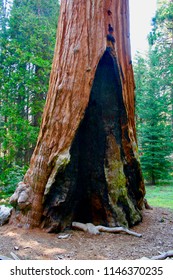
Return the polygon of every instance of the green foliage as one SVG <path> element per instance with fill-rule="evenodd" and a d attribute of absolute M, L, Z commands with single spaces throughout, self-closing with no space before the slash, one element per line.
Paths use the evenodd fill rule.
<path fill-rule="evenodd" d="M 18 166 L 14 166 L 10 168 L 7 168 L 0 173 L 0 200 L 3 199 L 9 198 L 14 192 L 14 191 L 16 188 L 18 183 L 22 180 L 27 168 L 27 166 L 23 167 Z"/>
<path fill-rule="evenodd" d="M 38 1 L 34 0 L 14 0 L 11 5 L 5 5 L 8 1 L 1 1 L 0 6 L 1 13 L 0 18 L 0 79 L 1 80 L 0 87 L 0 169 L 4 176 L 4 184 L 6 184 L 8 170 L 16 170 L 13 166 L 24 166 L 28 164 L 35 145 L 38 134 L 42 112 L 47 92 L 56 36 L 56 31 L 59 8 L 59 4 L 57 0 L 52 0 L 48 1 L 42 0 Z"/>
<path fill-rule="evenodd" d="M 27 167 L 28 166 L 22 167 L 15 165 L 14 167 L 8 168 L 1 173 L 0 178 L 0 186 L 3 187 L 1 186 L 12 188 L 16 188 L 17 184 L 21 181 L 26 171 Z M 9 191 L 8 189 L 7 193 Z"/>
<path fill-rule="evenodd" d="M 136 87 L 136 97 L 137 107 L 136 109 L 139 147 L 141 162 L 145 179 L 155 185 L 160 179 L 169 179 L 171 176 L 172 165 L 171 158 L 171 154 L 173 150 L 173 144 L 172 140 L 173 130 L 173 102 L 172 98 L 173 94 L 172 89 L 172 79 L 173 69 L 171 65 L 172 55 L 172 45 L 170 45 L 170 29 L 172 24 L 172 31 L 173 29 L 173 24 L 170 21 L 170 11 L 167 4 L 161 7 L 157 12 L 156 16 L 153 20 L 153 29 L 149 36 L 150 49 L 147 57 L 143 57 L 139 53 L 134 64 Z"/>

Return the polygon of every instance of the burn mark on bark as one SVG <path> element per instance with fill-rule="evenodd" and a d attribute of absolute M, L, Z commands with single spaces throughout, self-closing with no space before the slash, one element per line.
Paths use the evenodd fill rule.
<path fill-rule="evenodd" d="M 107 35 L 107 40 L 113 43 L 115 43 L 115 38 L 110 34 Z"/>
<path fill-rule="evenodd" d="M 108 16 L 111 16 L 112 14 L 111 10 L 107 10 Z"/>
<path fill-rule="evenodd" d="M 107 34 L 107 40 L 113 42 L 111 43 L 115 43 L 115 39 L 113 35 L 112 35 L 114 31 L 113 27 L 110 25 L 112 24 L 108 24 L 108 33 L 110 34 Z"/>
<path fill-rule="evenodd" d="M 122 95 L 122 87 L 118 64 L 115 57 L 111 54 L 111 48 L 107 48 L 100 61 L 97 68 L 90 96 L 90 100 L 83 119 L 78 129 L 70 150 L 71 159 L 68 165 L 59 170 L 54 182 L 45 200 L 44 207 L 44 226 L 48 227 L 51 225 L 50 231 L 57 231 L 71 225 L 73 220 L 84 223 L 91 222 L 95 224 L 101 224 L 106 226 L 111 225 L 116 225 L 121 223 L 115 207 L 111 204 L 108 183 L 105 173 L 105 168 L 108 164 L 107 153 L 108 138 L 113 136 L 120 154 L 119 162 L 123 163 L 125 156 L 122 145 L 122 122 L 127 124 L 127 117 Z M 129 209 L 129 201 L 125 201 L 125 193 L 121 199 L 117 198 L 118 202 L 116 207 L 120 207 L 120 211 L 124 212 L 128 224 L 133 224 L 141 219 L 132 220 L 132 216 L 128 215 Z M 128 167 L 124 170 L 128 177 L 131 175 L 132 170 Z M 134 181 L 126 180 L 131 185 Z M 131 194 L 135 199 L 135 194 Z M 122 187 L 126 190 L 126 186 Z"/>

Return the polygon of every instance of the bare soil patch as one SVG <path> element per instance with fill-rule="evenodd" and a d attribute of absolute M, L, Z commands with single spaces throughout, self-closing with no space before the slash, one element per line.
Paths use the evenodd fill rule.
<path fill-rule="evenodd" d="M 173 249 L 173 211 L 165 208 L 155 208 L 152 210 L 143 210 L 143 222 L 131 229 L 142 234 L 142 238 L 135 237 L 124 233 L 104 233 L 95 236 L 85 232 L 73 230 L 64 232 L 70 235 L 67 239 L 61 239 L 57 238 L 63 233 L 55 234 L 50 234 L 38 229 L 29 230 L 18 228 L 8 224 L 0 227 L 0 255 L 4 255 L 11 258 L 10 252 L 14 252 L 20 259 L 27 260 L 56 260 L 60 259 L 67 260 L 116 260 L 120 259 L 123 260 L 130 259 L 128 260 L 139 259 L 145 256 L 150 257 Z"/>

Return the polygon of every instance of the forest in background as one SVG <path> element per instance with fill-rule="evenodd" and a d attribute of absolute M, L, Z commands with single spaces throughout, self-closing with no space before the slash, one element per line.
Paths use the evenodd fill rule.
<path fill-rule="evenodd" d="M 2 187 L 9 193 L 13 192 L 26 171 L 31 156 L 36 143 L 43 109 L 48 88 L 51 67 L 56 37 L 57 22 L 59 11 L 59 5 L 57 0 L 44 1 L 28 0 L 0 0 L 0 90 L 0 187 Z M 173 100 L 172 78 L 173 68 L 172 62 L 173 42 L 173 2 L 168 1 L 160 1 L 155 17 L 153 19 L 153 27 L 151 32 L 148 37 L 149 47 L 148 53 L 144 54 L 137 54 L 133 63 L 136 87 L 136 118 L 140 159 L 145 180 L 152 184 L 157 184 L 161 181 L 170 181 L 173 174 Z"/>
<path fill-rule="evenodd" d="M 136 118 L 138 137 L 138 142 L 140 158 L 142 166 L 143 173 L 145 180 L 153 185 L 171 180 L 173 173 L 173 90 L 173 1 L 167 0 L 168 1 L 158 0 L 158 6 L 155 17 L 152 20 L 152 29 L 148 37 L 149 51 L 144 55 L 137 53 L 134 63 L 134 68 L 136 88 Z"/>
<path fill-rule="evenodd" d="M 39 130 L 40 123 L 49 83 L 49 78 L 55 45 L 58 15 L 59 15 L 59 4 L 57 0 L 50 0 L 49 3 L 45 0 L 38 1 L 34 0 L 26 1 L 28 0 L 0 0 L 0 71 L 0 169 L 0 186 L 8 186 L 11 193 L 25 173 L 35 146 Z"/>

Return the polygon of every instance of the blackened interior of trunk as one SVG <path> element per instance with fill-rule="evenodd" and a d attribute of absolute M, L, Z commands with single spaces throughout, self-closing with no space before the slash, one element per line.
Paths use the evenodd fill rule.
<path fill-rule="evenodd" d="M 62 223 L 63 220 L 70 224 L 72 220 L 78 221 L 83 223 L 92 222 L 96 224 L 100 224 L 107 225 L 107 215 L 114 215 L 116 221 L 116 215 L 110 207 L 108 195 L 108 188 L 105 176 L 104 168 L 106 159 L 105 155 L 107 143 L 107 136 L 112 135 L 115 137 L 117 144 L 121 147 L 121 126 L 120 119 L 127 121 L 122 95 L 122 91 L 121 82 L 119 74 L 119 69 L 115 58 L 110 53 L 111 49 L 107 49 L 101 59 L 98 65 L 90 96 L 90 100 L 83 119 L 79 127 L 71 147 L 70 152 L 71 158 L 69 163 L 65 168 L 59 171 L 49 193 L 46 198 L 45 205 L 45 209 L 47 209 L 46 216 L 55 221 Z M 121 157 L 123 155 L 121 149 Z"/>

